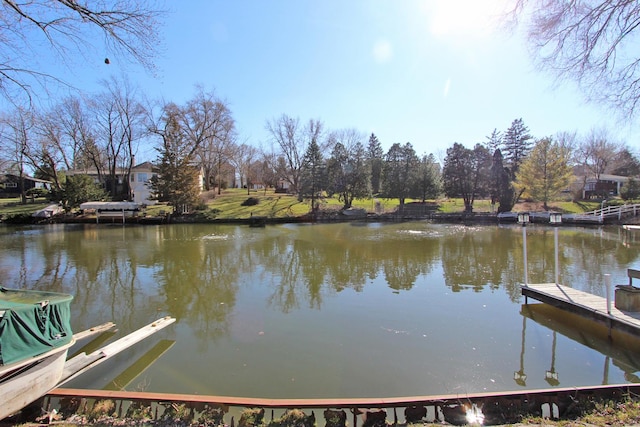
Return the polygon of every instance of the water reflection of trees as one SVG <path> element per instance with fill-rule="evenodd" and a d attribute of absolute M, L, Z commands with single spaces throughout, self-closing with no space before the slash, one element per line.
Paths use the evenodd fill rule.
<path fill-rule="evenodd" d="M 622 244 L 623 240 L 617 233 L 601 229 L 589 229 L 587 230 L 572 230 L 562 234 L 563 243 L 565 244 L 563 248 L 567 251 L 567 257 L 571 259 L 571 270 L 566 273 L 566 283 L 587 292 L 602 296 L 604 295 L 604 274 L 611 274 L 614 278 L 623 277 L 622 282 L 626 281 L 626 268 L 638 259 L 638 243 L 635 250 Z"/>
<path fill-rule="evenodd" d="M 480 291 L 487 285 L 494 289 L 504 284 L 511 290 L 512 283 L 508 283 L 509 274 L 517 265 L 515 258 L 518 252 L 516 239 L 500 238 L 500 234 L 505 232 L 497 228 L 490 230 L 485 228 L 481 229 L 474 227 L 460 227 L 457 231 L 443 239 L 441 256 L 444 276 L 446 285 L 451 287 L 452 291 L 457 292 L 465 288 L 469 287 L 476 291 Z"/>
<path fill-rule="evenodd" d="M 242 262 L 233 248 L 233 244 L 223 234 L 217 239 L 215 235 L 205 234 L 209 230 L 188 226 L 159 228 L 160 237 L 158 246 L 154 252 L 153 265 L 157 282 L 168 312 L 182 322 L 188 323 L 203 344 L 226 333 L 228 329 L 228 318 L 233 309 L 238 286 L 237 281 Z"/>
<path fill-rule="evenodd" d="M 271 274 L 279 279 L 278 283 L 273 283 L 273 292 L 268 300 L 286 313 L 297 307 L 305 300 L 310 308 L 320 308 L 324 294 L 340 292 L 347 288 L 362 292 L 368 279 L 375 278 L 382 272 L 390 288 L 396 290 L 411 289 L 420 274 L 427 274 L 435 263 L 439 255 L 439 244 L 436 238 L 420 239 L 406 236 L 394 229 L 384 231 L 384 237 L 379 237 L 380 230 L 346 224 L 337 224 L 328 227 L 324 225 L 301 227 L 284 238 L 279 236 L 264 242 L 264 248 L 260 253 L 264 257 L 261 262 Z"/>
<path fill-rule="evenodd" d="M 520 285 L 524 280 L 524 251 L 522 231 L 521 227 L 470 227 L 459 229 L 455 234 L 442 239 L 442 263 L 445 282 L 455 292 L 468 287 L 477 291 L 487 286 L 494 288 L 503 287 L 513 302 L 521 298 Z M 616 233 L 601 228 L 593 229 L 559 228 L 558 266 L 561 283 L 598 295 L 603 295 L 604 274 L 609 273 L 624 276 L 628 265 L 638 259 L 638 251 L 630 249 L 630 243 Z M 528 227 L 525 231 L 527 235 L 527 246 L 529 283 L 553 282 L 555 278 L 555 257 L 554 230 L 550 227 Z M 607 266 L 608 271 L 603 271 L 603 266 Z"/>
<path fill-rule="evenodd" d="M 514 302 L 520 299 L 520 284 L 523 280 L 523 243 L 521 227 L 473 227 L 434 225 L 426 223 L 406 223 L 374 226 L 342 224 L 269 227 L 256 231 L 247 227 L 198 225 L 177 225 L 157 227 L 86 226 L 54 227 L 2 234 L 3 250 L 0 260 L 5 286 L 33 288 L 73 293 L 75 323 L 83 327 L 112 320 L 127 328 L 138 326 L 161 314 L 169 314 L 190 325 L 204 343 L 227 333 L 239 290 L 247 281 L 258 282 L 270 305 L 285 313 L 305 306 L 320 310 L 326 297 L 350 289 L 360 292 L 382 277 L 393 292 L 409 291 L 419 280 L 442 281 L 455 292 L 468 288 L 476 291 L 502 288 Z M 638 259 L 638 243 L 601 229 L 560 228 L 559 262 L 561 282 L 595 294 L 602 294 L 603 265 L 623 277 L 628 265 Z M 554 281 L 554 246 L 553 229 L 548 227 L 527 227 L 528 268 L 531 282 Z M 432 276 L 440 262 L 443 278 Z"/>

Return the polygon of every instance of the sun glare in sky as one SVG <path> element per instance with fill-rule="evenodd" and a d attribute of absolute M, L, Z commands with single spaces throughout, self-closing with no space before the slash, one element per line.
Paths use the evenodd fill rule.
<path fill-rule="evenodd" d="M 508 0 L 437 0 L 435 1 L 425 1 L 421 4 L 423 12 L 427 17 L 430 32 L 435 36 L 439 37 L 456 38 L 460 37 L 465 38 L 487 36 L 491 34 L 497 29 L 499 17 L 506 9 Z"/>

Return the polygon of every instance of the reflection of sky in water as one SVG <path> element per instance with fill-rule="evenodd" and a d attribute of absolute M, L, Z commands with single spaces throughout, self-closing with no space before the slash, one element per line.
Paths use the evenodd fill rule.
<path fill-rule="evenodd" d="M 177 342 L 129 388 L 142 384 L 146 390 L 274 397 L 359 397 L 459 393 L 549 387 L 547 373 L 553 369 L 561 387 L 635 381 L 640 362 L 618 347 L 609 348 L 595 336 L 581 339 L 572 333 L 561 319 L 544 320 L 523 316 L 519 284 L 522 280 L 522 229 L 516 226 L 471 227 L 416 222 L 385 224 L 329 224 L 268 226 L 260 230 L 241 226 L 194 225 L 163 227 L 76 227 L 63 234 L 60 228 L 34 228 L 25 233 L 5 228 L 0 233 L 4 249 L 0 254 L 0 269 L 5 287 L 12 284 L 73 292 L 73 326 L 78 329 L 114 320 L 123 334 L 168 313 L 179 321 L 159 335 Z M 614 284 L 626 281 L 625 269 L 637 263 L 639 243 L 614 231 L 563 227 L 560 231 L 561 253 L 561 279 L 582 290 L 603 293 L 600 277 L 611 272 Z M 529 274 L 531 282 L 552 280 L 554 274 L 552 229 L 528 227 Z M 87 377 L 77 379 L 71 386 L 100 387 L 155 344 L 152 339 L 138 345 Z M 513 380 L 517 371 L 526 377 L 523 387 Z"/>
<path fill-rule="evenodd" d="M 211 235 L 206 235 L 201 238 L 204 240 L 228 240 L 229 238 L 229 236 L 225 234 L 218 235 L 214 234 L 209 234 Z"/>

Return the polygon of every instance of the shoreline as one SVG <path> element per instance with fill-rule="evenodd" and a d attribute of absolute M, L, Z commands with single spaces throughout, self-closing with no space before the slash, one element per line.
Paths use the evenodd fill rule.
<path fill-rule="evenodd" d="M 436 223 L 449 223 L 469 225 L 484 225 L 517 224 L 516 214 L 500 217 L 496 214 L 487 212 L 469 213 L 432 213 L 420 215 L 394 213 L 384 214 L 375 214 L 369 213 L 359 216 L 343 215 L 335 211 L 320 212 L 316 216 L 306 215 L 295 217 L 272 217 L 254 216 L 246 218 L 238 218 L 210 219 L 198 214 L 189 214 L 178 216 L 168 214 L 164 216 L 150 216 L 110 217 L 98 218 L 94 215 L 62 215 L 44 219 L 32 217 L 31 215 L 0 219 L 0 224 L 9 225 L 87 224 L 106 225 L 116 224 L 137 225 L 161 225 L 197 223 L 248 225 L 254 227 L 262 227 L 267 225 L 297 223 L 379 222 L 396 222 L 429 221 Z M 632 217 L 624 219 L 612 219 L 608 218 L 604 221 L 566 218 L 563 217 L 563 222 L 557 226 L 590 226 L 640 224 L 640 217 Z M 531 212 L 530 224 L 549 225 L 549 221 L 543 212 Z"/>
<path fill-rule="evenodd" d="M 0 425 L 15 422 L 64 423 L 68 425 L 200 425 L 233 426 L 237 423 L 238 427 L 310 427 L 324 425 L 328 427 L 377 427 L 423 425 L 522 425 L 535 425 L 531 421 L 545 420 L 544 425 L 560 425 L 563 421 L 579 419 L 609 402 L 632 402 L 640 391 L 640 384 L 621 384 L 514 391 L 371 399 L 265 399 L 141 392 L 73 389 L 56 389 L 23 411 L 19 416 L 0 421 Z"/>

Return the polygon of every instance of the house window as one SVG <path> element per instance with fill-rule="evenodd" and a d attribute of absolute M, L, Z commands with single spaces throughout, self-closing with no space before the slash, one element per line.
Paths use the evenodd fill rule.
<path fill-rule="evenodd" d="M 143 182 L 141 183 L 147 182 L 149 178 L 147 173 L 139 173 L 138 172 L 137 177 L 138 182 Z"/>
<path fill-rule="evenodd" d="M 5 188 L 17 188 L 17 183 L 13 182 L 7 182 L 4 184 Z"/>

